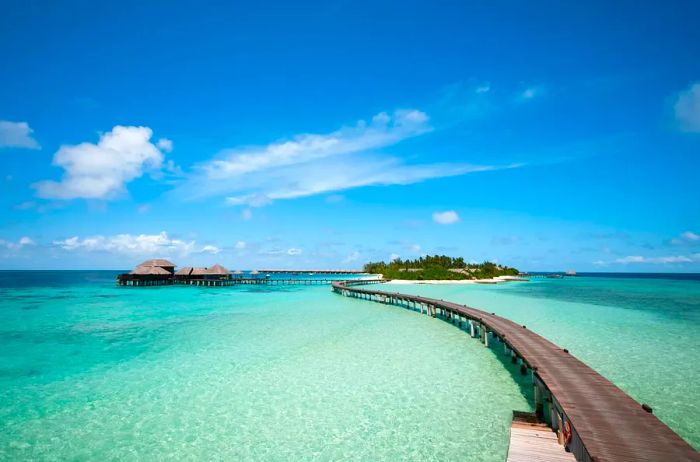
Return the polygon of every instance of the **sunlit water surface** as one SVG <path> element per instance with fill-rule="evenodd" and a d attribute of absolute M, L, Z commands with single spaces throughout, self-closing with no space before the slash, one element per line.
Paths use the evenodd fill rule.
<path fill-rule="evenodd" d="M 528 401 L 497 355 L 446 323 L 400 309 L 333 295 L 328 286 L 199 288 L 193 287 L 118 288 L 112 272 L 38 272 L 14 274 L 0 271 L 0 460 L 376 460 L 504 460 L 512 410 L 530 410 Z"/>
<path fill-rule="evenodd" d="M 504 316 L 524 325 L 563 347 L 595 369 L 640 402 L 651 404 L 655 414 L 696 448 L 700 449 L 700 340 L 700 277 L 696 275 L 678 275 L 684 279 L 611 277 L 581 277 L 558 279 L 533 279 L 529 282 L 513 282 L 496 285 L 385 285 L 382 289 L 423 295 L 462 303 Z"/>

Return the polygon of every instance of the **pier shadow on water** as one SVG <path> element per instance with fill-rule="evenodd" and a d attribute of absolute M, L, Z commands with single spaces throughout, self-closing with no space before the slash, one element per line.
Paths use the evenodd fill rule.
<path fill-rule="evenodd" d="M 529 405 L 529 409 L 515 409 L 513 410 L 530 412 L 534 411 L 534 390 L 531 370 L 526 367 L 524 375 L 522 372 L 522 361 L 520 360 L 513 362 L 510 350 L 506 351 L 504 343 L 495 336 L 489 333 L 488 347 L 484 346 L 503 367 L 510 375 L 517 386 L 521 394 L 525 399 Z M 453 327 L 460 330 L 465 336 L 470 337 L 470 332 L 469 323 L 463 322 L 461 328 L 456 320 L 454 324 L 452 320 L 441 315 L 437 315 L 435 318 L 452 325 Z M 469 339 L 475 342 L 481 343 L 479 334 L 477 333 L 476 337 Z"/>

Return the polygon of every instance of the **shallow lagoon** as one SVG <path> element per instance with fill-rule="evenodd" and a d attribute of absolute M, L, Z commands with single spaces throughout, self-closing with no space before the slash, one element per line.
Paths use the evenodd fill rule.
<path fill-rule="evenodd" d="M 383 290 L 400 291 L 458 302 L 499 314 L 522 324 L 569 350 L 640 402 L 651 404 L 655 414 L 696 448 L 700 449 L 700 365 L 700 280 L 687 277 L 680 279 L 601 277 L 578 277 L 559 279 L 533 279 L 529 282 L 517 282 L 495 285 L 386 285 Z"/>
<path fill-rule="evenodd" d="M 334 295 L 327 286 L 202 288 L 190 287 L 117 288 L 111 272 L 0 274 L 0 460 L 91 459 L 124 460 L 201 459 L 278 460 L 504 460 L 512 409 L 529 410 L 528 387 L 498 352 L 486 348 L 450 324 L 398 308 Z M 600 371 L 637 399 L 652 405 L 657 415 L 698 448 L 700 429 L 695 417 L 700 399 L 700 341 L 700 282 L 577 278 L 486 286 L 380 286 L 387 290 L 403 291 L 462 302 L 507 316 L 559 343 Z"/>
<path fill-rule="evenodd" d="M 0 459 L 16 460 L 79 459 L 135 460 L 193 459 L 284 460 L 454 460 L 504 460 L 511 410 L 529 410 L 529 403 L 495 354 L 448 324 L 399 309 L 333 295 L 328 287 L 250 287 L 216 288 L 177 287 L 117 288 L 111 273 L 77 274 L 56 284 L 2 284 L 0 318 Z"/>

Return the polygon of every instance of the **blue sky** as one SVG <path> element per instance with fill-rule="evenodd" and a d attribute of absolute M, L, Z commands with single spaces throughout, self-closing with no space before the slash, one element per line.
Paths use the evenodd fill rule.
<path fill-rule="evenodd" d="M 10 0 L 0 5 L 0 162 L 0 268 L 127 268 L 148 257 L 165 256 L 182 265 L 220 262 L 232 268 L 287 267 L 360 267 L 364 261 L 445 253 L 476 261 L 488 259 L 527 270 L 632 271 L 700 271 L 700 198 L 697 183 L 700 160 L 700 7 L 697 2 L 439 2 L 293 2 L 241 4 L 234 2 L 51 2 Z"/>

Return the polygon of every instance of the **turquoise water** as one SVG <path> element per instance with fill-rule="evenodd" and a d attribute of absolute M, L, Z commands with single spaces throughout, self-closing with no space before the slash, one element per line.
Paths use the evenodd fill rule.
<path fill-rule="evenodd" d="M 688 278 L 684 280 L 627 278 L 578 277 L 559 279 L 533 279 L 529 282 L 514 282 L 496 285 L 385 285 L 382 289 L 416 294 L 459 302 L 504 316 L 528 327 L 565 348 L 591 366 L 640 402 L 651 404 L 655 414 L 696 448 L 700 449 L 700 330 L 700 280 Z"/>
<path fill-rule="evenodd" d="M 118 288 L 112 272 L 33 272 L 0 275 L 0 460 L 376 460 L 504 460 L 512 410 L 531 410 L 529 388 L 502 355 L 488 349 L 449 324 L 399 308 L 333 295 L 328 286 L 199 288 L 195 287 Z M 697 418 L 700 399 L 700 281 L 587 278 L 568 278 L 491 286 L 421 285 L 371 286 L 458 301 L 505 315 L 550 338 L 600 371 L 638 400 L 652 405 L 655 413 L 692 444 L 700 448 L 700 426 Z"/>
<path fill-rule="evenodd" d="M 504 460 L 512 409 L 530 410 L 527 399 L 497 356 L 450 325 L 400 309 L 333 295 L 328 286 L 270 288 L 249 286 L 226 288 L 169 287 L 121 288 L 114 286 L 115 273 L 101 272 L 0 273 L 0 460 L 392 460 Z"/>

